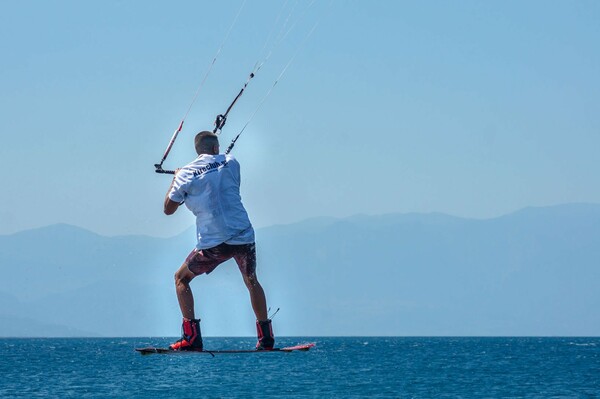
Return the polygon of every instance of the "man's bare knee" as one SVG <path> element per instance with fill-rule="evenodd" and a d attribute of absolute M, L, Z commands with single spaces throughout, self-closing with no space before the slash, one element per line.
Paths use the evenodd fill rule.
<path fill-rule="evenodd" d="M 247 287 L 250 289 L 254 288 L 260 285 L 260 284 L 258 281 L 256 274 L 251 274 L 253 275 L 248 275 L 244 276 L 244 281 Z"/>
<path fill-rule="evenodd" d="M 182 285 L 184 286 L 188 286 L 191 281 L 195 276 L 189 269 L 182 267 L 175 273 L 174 277 L 176 286 Z"/>

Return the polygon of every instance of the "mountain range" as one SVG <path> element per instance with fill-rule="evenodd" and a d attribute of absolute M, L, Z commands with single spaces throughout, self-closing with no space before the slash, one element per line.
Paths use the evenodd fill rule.
<path fill-rule="evenodd" d="M 273 311 L 280 308 L 273 321 L 276 335 L 295 336 L 393 335 L 462 336 L 567 335 L 600 336 L 600 204 L 568 204 L 548 207 L 527 208 L 493 219 L 467 219 L 437 213 L 417 214 L 359 215 L 347 218 L 316 218 L 293 224 L 257 229 L 258 275 Z M 180 315 L 174 290 L 173 275 L 195 243 L 193 228 L 169 239 L 140 236 L 105 237 L 70 225 L 56 225 L 0 236 L 0 337 L 147 336 L 178 336 Z M 209 275 L 198 277 L 192 284 L 204 336 L 254 336 L 254 319 L 245 288 L 234 261 L 228 261 Z"/>

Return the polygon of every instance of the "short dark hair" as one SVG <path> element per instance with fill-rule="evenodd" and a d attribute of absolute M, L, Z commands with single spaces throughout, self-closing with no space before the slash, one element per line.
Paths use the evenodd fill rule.
<path fill-rule="evenodd" d="M 214 133 L 210 131 L 202 131 L 195 136 L 195 147 L 197 154 L 209 153 L 213 155 L 213 150 L 215 145 L 219 145 L 218 136 Z"/>

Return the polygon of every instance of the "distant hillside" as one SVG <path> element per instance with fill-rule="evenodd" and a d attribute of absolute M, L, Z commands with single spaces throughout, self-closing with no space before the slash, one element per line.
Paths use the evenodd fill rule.
<path fill-rule="evenodd" d="M 472 220 L 437 214 L 398 214 L 375 216 L 357 216 L 343 219 L 323 218 L 257 230 L 259 274 L 273 308 L 282 307 L 274 322 L 277 335 L 600 335 L 600 205 L 575 204 L 540 208 L 528 208 L 496 219 Z M 72 226 L 57 225 L 0 237 L 0 336 L 71 336 L 88 335 L 111 336 L 134 335 L 139 336 L 178 335 L 180 318 L 173 287 L 173 275 L 195 242 L 192 230 L 170 240 L 137 236 L 103 237 Z M 208 276 L 203 276 L 192 282 L 205 335 L 254 335 L 253 317 L 246 292 L 234 262 L 229 262 Z"/>

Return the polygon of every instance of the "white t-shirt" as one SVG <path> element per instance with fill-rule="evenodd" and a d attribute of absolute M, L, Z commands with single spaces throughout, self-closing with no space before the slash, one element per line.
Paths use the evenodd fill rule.
<path fill-rule="evenodd" d="M 240 165 L 233 156 L 221 154 L 214 155 L 202 154 L 178 172 L 171 190 L 168 195 L 171 200 L 177 202 L 185 201 L 185 205 L 196 216 L 197 244 L 197 249 L 207 249 L 223 243 L 235 245 L 248 244 L 255 242 L 254 231 L 246 211 L 242 203 L 240 193 Z"/>

